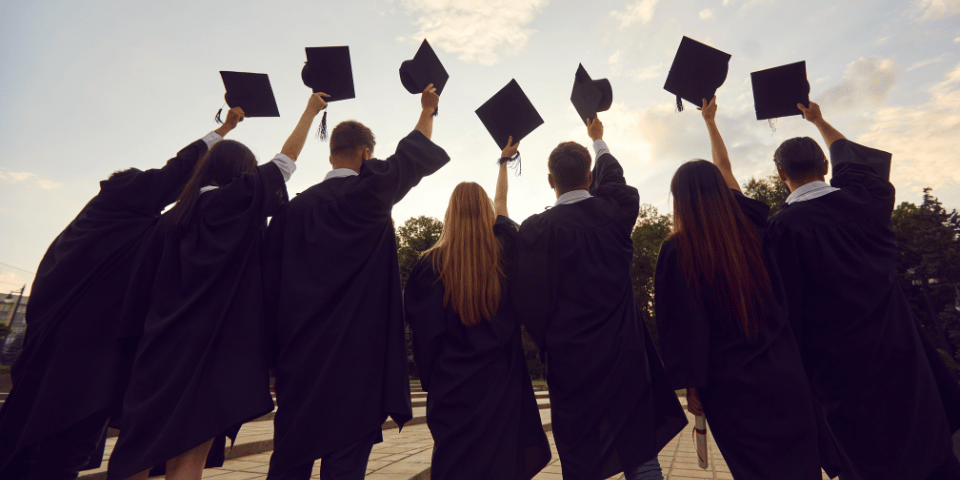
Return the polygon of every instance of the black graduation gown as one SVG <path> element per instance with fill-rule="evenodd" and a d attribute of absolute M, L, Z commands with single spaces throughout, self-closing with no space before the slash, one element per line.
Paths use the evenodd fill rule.
<path fill-rule="evenodd" d="M 178 236 L 161 223 L 155 230 L 137 266 L 124 306 L 122 335 L 141 334 L 129 388 L 123 402 L 123 427 L 110 461 L 108 479 L 120 480 L 161 463 L 224 433 L 234 439 L 241 424 L 272 411 L 263 312 L 263 288 L 261 262 L 262 237 L 266 219 L 286 200 L 286 189 L 280 169 L 272 162 L 257 167 L 257 171 L 241 174 L 226 185 L 200 195 L 192 217 L 182 236 Z"/>
<path fill-rule="evenodd" d="M 275 417 L 274 446 L 270 469 L 275 472 L 285 472 L 351 444 L 379 429 L 389 414 L 399 426 L 412 418 L 398 259 L 391 213 L 393 205 L 401 200 L 409 190 L 449 161 L 447 153 L 416 130 L 400 141 L 395 154 L 385 160 L 365 160 L 358 176 L 333 178 L 314 185 L 297 196 L 272 219 L 268 237 L 268 285 L 278 353 L 276 361 L 278 410 Z"/>
<path fill-rule="evenodd" d="M 719 300 L 712 296 L 704 278 L 699 279 L 702 302 L 686 282 L 676 241 L 669 239 L 664 242 L 658 255 L 655 280 L 655 306 L 661 349 L 667 374 L 674 389 L 697 388 L 713 435 L 732 474 L 738 479 L 821 479 L 821 470 L 815 402 L 804 371 L 799 351 L 788 321 L 783 290 L 774 263 L 766 260 L 772 285 L 771 294 L 766 298 L 757 338 L 749 341 L 739 330 L 735 319 L 725 312 Z M 765 229 L 769 206 L 735 192 L 734 197 L 748 220 L 756 229 L 759 239 Z"/>
<path fill-rule="evenodd" d="M 806 371 L 830 427 L 852 473 L 870 479 L 923 478 L 951 454 L 951 438 L 944 406 L 912 314 L 895 276 L 896 238 L 890 219 L 894 205 L 894 187 L 880 172 L 889 171 L 890 156 L 878 157 L 876 152 L 843 139 L 831 144 L 832 185 L 841 189 L 817 198 L 787 205 L 768 222 L 767 243 L 775 254 L 787 294 L 790 320 L 799 345 Z"/>
<path fill-rule="evenodd" d="M 476 479 L 529 480 L 550 462 L 551 454 L 528 373 L 522 345 L 520 326 L 509 298 L 509 281 L 518 227 L 506 217 L 498 216 L 493 230 L 500 243 L 505 265 L 501 303 L 496 316 L 475 326 L 463 326 L 460 316 L 443 306 L 444 287 L 433 268 L 431 257 L 422 257 L 414 267 L 404 291 L 404 309 L 413 333 L 414 353 L 423 388 L 427 393 L 427 422 L 434 440 L 431 479 Z"/>
<path fill-rule="evenodd" d="M 634 252 L 630 235 L 640 209 L 637 189 L 626 185 L 620 165 L 611 154 L 598 157 L 590 190 L 593 197 L 573 204 L 556 206 L 523 222 L 518 241 L 518 269 L 513 291 L 517 314 L 546 358 L 554 437 L 566 479 L 602 479 L 652 459 L 688 422 L 674 391 L 668 386 L 658 354 L 652 347 L 634 300 L 629 270 Z"/>
<path fill-rule="evenodd" d="M 22 352 L 12 369 L 13 388 L 0 411 L 0 471 L 16 453 L 100 411 L 119 408 L 132 359 L 133 348 L 121 348 L 116 336 L 124 294 L 138 249 L 164 207 L 175 200 L 196 162 L 207 150 L 206 143 L 199 139 L 181 150 L 160 169 L 131 170 L 100 183 L 101 190 L 51 244 L 39 265 L 26 315 L 27 332 Z M 100 457 L 95 455 L 88 468 L 99 468 Z"/>

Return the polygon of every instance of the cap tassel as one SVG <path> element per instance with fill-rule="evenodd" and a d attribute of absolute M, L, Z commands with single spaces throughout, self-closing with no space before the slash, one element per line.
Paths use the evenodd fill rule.
<path fill-rule="evenodd" d="M 322 141 L 326 140 L 327 136 L 327 125 L 326 121 L 327 117 L 327 113 L 325 110 L 322 118 L 317 135 L 321 142 Z"/>
<path fill-rule="evenodd" d="M 503 163 L 507 163 L 509 168 L 514 169 L 516 172 L 515 176 L 520 176 L 521 172 L 521 159 L 519 151 L 511 157 L 505 157 L 498 159 L 497 164 L 502 165 Z"/>
<path fill-rule="evenodd" d="M 217 124 L 223 124 L 223 121 L 221 120 L 222 106 L 218 111 L 215 116 L 215 120 Z"/>
<path fill-rule="evenodd" d="M 438 107 L 434 109 L 433 115 L 434 117 L 438 116 L 439 111 L 439 107 Z"/>
<path fill-rule="evenodd" d="M 677 112 L 681 112 L 683 111 L 682 98 L 678 95 L 676 98 Z"/>
<path fill-rule="evenodd" d="M 775 122 L 774 119 L 768 119 L 767 122 L 772 131 L 771 135 L 776 132 Z"/>

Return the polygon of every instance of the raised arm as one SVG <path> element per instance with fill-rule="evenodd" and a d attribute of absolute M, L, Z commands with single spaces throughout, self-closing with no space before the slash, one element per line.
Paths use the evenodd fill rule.
<path fill-rule="evenodd" d="M 819 105 L 811 101 L 808 109 L 801 104 L 796 105 L 801 111 L 804 118 L 814 124 L 820 132 L 829 150 L 834 141 L 847 138 L 823 119 Z"/>
<path fill-rule="evenodd" d="M 295 128 L 286 141 L 283 146 L 280 153 L 295 162 L 301 152 L 315 116 L 327 106 L 324 97 L 330 97 L 326 93 L 319 92 L 310 95 L 307 106 Z"/>
<path fill-rule="evenodd" d="M 740 187 L 733 174 L 731 164 L 726 147 L 715 122 L 715 115 L 717 110 L 716 95 L 709 102 L 703 98 L 703 106 L 698 108 L 701 112 L 707 128 L 711 145 L 713 163 L 717 166 L 721 173 L 727 186 L 731 189 L 741 191 Z"/>
<path fill-rule="evenodd" d="M 508 143 L 501 153 L 501 160 L 499 164 L 499 170 L 494 201 L 494 206 L 495 214 L 499 216 L 509 217 L 507 206 L 508 180 L 507 169 L 507 160 L 513 157 L 517 153 L 520 143 L 512 144 L 512 136 L 508 138 Z"/>
<path fill-rule="evenodd" d="M 415 129 L 423 134 L 427 139 L 431 139 L 434 115 L 434 113 L 438 107 L 439 99 L 439 95 L 435 94 L 436 90 L 431 82 L 422 92 L 421 101 L 422 110 L 417 124 Z"/>
<path fill-rule="evenodd" d="M 237 124 L 244 120 L 244 111 L 239 107 L 235 107 L 228 110 L 226 121 L 217 129 L 213 132 L 224 138 L 232 129 L 236 128 Z"/>

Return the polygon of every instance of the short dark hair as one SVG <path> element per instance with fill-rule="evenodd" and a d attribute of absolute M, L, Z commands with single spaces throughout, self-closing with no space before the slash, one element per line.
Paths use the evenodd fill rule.
<path fill-rule="evenodd" d="M 555 185 L 560 188 L 569 188 L 581 186 L 587 183 L 591 165 L 591 156 L 586 148 L 575 142 L 565 142 L 560 144 L 549 154 L 548 168 L 553 177 Z"/>
<path fill-rule="evenodd" d="M 331 154 L 341 153 L 350 150 L 356 151 L 362 148 L 366 147 L 372 150 L 375 146 L 375 139 L 371 129 L 356 121 L 349 120 L 340 123 L 334 128 L 330 136 L 330 148 Z"/>
<path fill-rule="evenodd" d="M 108 181 L 123 178 L 129 175 L 132 175 L 140 172 L 140 170 L 136 168 L 126 168 L 128 169 L 118 170 L 114 172 L 108 177 Z"/>
<path fill-rule="evenodd" d="M 814 139 L 807 137 L 796 137 L 784 141 L 776 151 L 774 155 L 774 162 L 790 180 L 800 181 L 823 178 L 823 169 L 827 160 L 823 151 Z"/>

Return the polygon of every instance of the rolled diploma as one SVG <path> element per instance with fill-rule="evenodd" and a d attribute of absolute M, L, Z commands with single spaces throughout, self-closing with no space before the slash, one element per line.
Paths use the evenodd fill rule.
<path fill-rule="evenodd" d="M 708 469 L 707 442 L 707 430 L 705 417 L 700 415 L 696 415 L 694 428 L 693 430 L 695 441 L 698 458 L 698 466 L 703 469 Z"/>

